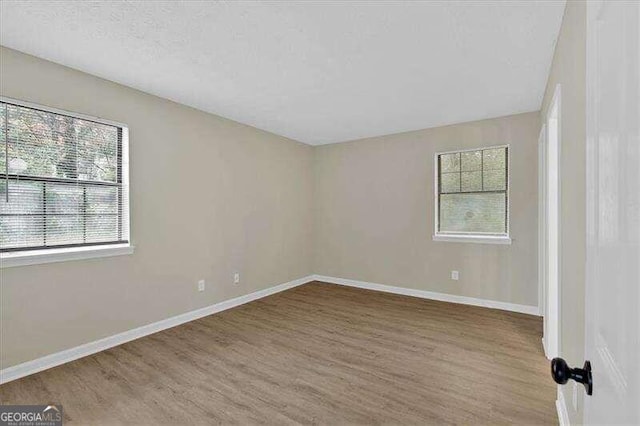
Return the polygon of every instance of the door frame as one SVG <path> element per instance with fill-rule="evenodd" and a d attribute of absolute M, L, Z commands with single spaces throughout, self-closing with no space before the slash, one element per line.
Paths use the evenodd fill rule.
<path fill-rule="evenodd" d="M 545 346 L 544 330 L 546 330 L 546 279 L 546 182 L 546 121 L 541 125 L 538 141 L 538 302 L 539 314 L 543 319 L 543 335 L 542 340 L 544 351 L 547 356 L 547 352 Z"/>
<path fill-rule="evenodd" d="M 542 280 L 544 299 L 543 316 L 544 320 L 543 343 L 545 354 L 548 359 L 560 356 L 561 330 L 560 326 L 561 310 L 561 220 L 561 187 L 560 183 L 561 167 L 561 110 L 561 85 L 557 83 L 544 123 L 544 154 L 539 168 L 543 178 L 538 180 L 543 182 L 543 209 L 542 230 L 539 235 L 543 243 L 543 249 L 538 251 L 544 256 L 539 260 L 539 271 L 543 271 Z M 550 249 L 555 240 L 555 271 L 549 271 L 553 254 Z M 555 209 L 555 230 L 550 230 L 550 215 L 551 209 Z M 555 170 L 551 170 L 549 165 L 551 153 L 555 153 Z M 555 182 L 555 198 L 551 201 L 550 186 Z M 555 289 L 550 288 L 550 279 L 551 274 L 555 275 Z M 555 141 L 555 147 L 550 146 L 551 140 Z M 556 134 L 554 138 L 550 137 L 553 130 Z M 555 171 L 555 180 L 550 176 Z M 551 125 L 552 120 L 557 122 Z"/>

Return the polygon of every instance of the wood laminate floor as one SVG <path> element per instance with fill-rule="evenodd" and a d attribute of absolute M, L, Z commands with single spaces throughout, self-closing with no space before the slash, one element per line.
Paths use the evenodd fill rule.
<path fill-rule="evenodd" d="M 541 346 L 542 319 L 527 315 L 434 301 L 314 282 L 113 348 L 109 350 L 0 386 L 0 403 L 7 404 L 62 403 L 67 424 L 331 424 L 557 424 L 554 402 L 555 390 Z"/>

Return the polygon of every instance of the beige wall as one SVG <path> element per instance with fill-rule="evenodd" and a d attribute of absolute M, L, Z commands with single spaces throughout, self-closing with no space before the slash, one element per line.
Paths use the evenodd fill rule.
<path fill-rule="evenodd" d="M 314 270 L 316 274 L 533 306 L 538 306 L 537 259 L 537 143 L 540 125 L 539 114 L 535 112 L 505 117 L 318 147 L 315 153 L 316 210 Z M 436 242 L 432 240 L 434 225 L 434 156 L 435 152 L 490 146 L 510 143 L 511 169 L 510 207 L 512 245 Z M 460 270 L 460 281 L 450 281 L 450 270 Z"/>
<path fill-rule="evenodd" d="M 5 96 L 127 123 L 130 129 L 131 202 L 132 240 L 136 247 L 134 255 L 5 269 L 0 269 L 0 368 L 6 367 L 234 297 L 312 274 L 311 242 L 313 223 L 313 151 L 312 147 L 202 112 L 2 47 L 0 54 L 0 93 Z M 196 282 L 201 278 L 207 279 L 206 291 L 198 294 Z M 233 271 L 241 272 L 241 284 L 232 285 Z"/>
<path fill-rule="evenodd" d="M 0 330 L 2 334 L 0 367 L 6 367 L 312 273 L 533 306 L 538 306 L 537 258 L 537 141 L 541 117 L 535 112 L 314 148 L 11 50 L 1 48 L 0 91 L 2 95 L 127 123 L 130 127 L 132 238 L 137 250 L 130 256 L 4 269 L 0 270 Z M 433 160 L 435 152 L 510 143 L 511 167 L 510 197 L 512 246 L 432 241 L 434 215 Z M 207 291 L 196 292 L 196 280 L 207 279 Z M 243 278 L 238 286 L 232 285 L 232 273 L 237 270 Z M 461 271 L 460 281 L 451 281 L 448 274 L 454 269 Z"/>
<path fill-rule="evenodd" d="M 561 84 L 560 139 L 560 173 L 561 177 L 560 230 L 561 245 L 560 254 L 560 355 L 571 365 L 582 365 L 584 361 L 584 320 L 586 241 L 586 61 L 586 3 L 579 1 L 568 1 L 545 93 L 541 115 L 541 119 L 545 120 L 557 84 Z M 572 386 L 563 386 L 562 389 L 572 425 L 582 422 L 583 398 L 579 398 L 578 411 L 573 409 L 571 390 Z"/>

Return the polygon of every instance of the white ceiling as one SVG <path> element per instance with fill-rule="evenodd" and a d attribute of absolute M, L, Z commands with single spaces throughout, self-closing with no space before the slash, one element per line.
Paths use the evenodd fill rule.
<path fill-rule="evenodd" d="M 318 145 L 536 110 L 540 107 L 565 2 L 506 1 L 444 2 L 371 1 L 338 2 L 328 1 L 229 2 L 125 1 L 1 1 L 0 6 L 0 44 L 166 98 L 310 144 Z"/>

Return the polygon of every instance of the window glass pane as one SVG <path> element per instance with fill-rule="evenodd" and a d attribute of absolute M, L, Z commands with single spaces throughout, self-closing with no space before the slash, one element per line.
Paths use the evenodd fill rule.
<path fill-rule="evenodd" d="M 9 173 L 23 175 L 48 176 L 56 176 L 65 177 L 61 170 L 62 166 L 70 159 L 64 154 L 73 149 L 72 139 L 65 145 L 64 135 L 68 133 L 71 126 L 71 118 L 13 105 L 7 105 L 8 116 L 9 156 Z"/>
<path fill-rule="evenodd" d="M 15 248 L 35 246 L 42 246 L 44 241 L 43 238 L 43 231 L 44 227 L 43 220 L 43 216 L 4 216 L 0 215 L 0 248 Z"/>
<path fill-rule="evenodd" d="M 440 159 L 441 171 L 443 173 L 452 172 L 456 172 L 460 171 L 460 153 L 454 153 L 452 154 L 444 154 L 440 155 Z"/>
<path fill-rule="evenodd" d="M 97 242 L 114 241 L 118 240 L 118 219 L 116 215 L 92 215 L 87 217 L 87 242 Z"/>
<path fill-rule="evenodd" d="M 118 190 L 116 187 L 86 186 L 87 206 L 87 214 L 102 214 L 106 213 L 113 214 L 118 213 Z"/>
<path fill-rule="evenodd" d="M 120 152 L 121 131 L 119 127 L 48 111 L 46 107 L 35 108 L 0 102 L 0 249 L 53 247 L 63 245 L 88 244 L 128 239 L 128 209 L 126 198 L 120 195 L 127 189 L 118 181 L 118 171 L 122 168 Z"/>
<path fill-rule="evenodd" d="M 507 197 L 507 147 L 502 147 L 473 151 L 466 151 L 458 153 L 440 155 L 442 169 L 440 175 L 439 232 L 446 232 L 476 234 L 506 234 L 507 213 L 506 209 Z M 445 173 L 445 165 L 451 172 Z"/>
<path fill-rule="evenodd" d="M 116 182 L 117 160 L 117 145 L 118 135 L 117 128 L 77 119 L 75 124 L 76 128 L 78 143 L 78 178 L 84 180 Z"/>
<path fill-rule="evenodd" d="M 497 148 L 495 149 L 488 149 L 483 151 L 483 167 L 485 171 L 490 170 L 505 170 L 506 166 L 506 148 Z"/>
<path fill-rule="evenodd" d="M 47 214 L 82 214 L 83 198 L 83 188 L 77 185 L 61 184 L 47 183 L 46 188 L 46 202 Z"/>
<path fill-rule="evenodd" d="M 0 180 L 0 214 L 43 214 L 43 183 L 37 182 L 19 181 L 12 179 L 7 182 L 5 179 Z M 9 189 L 9 201 L 7 202 L 6 192 L 7 184 Z"/>
<path fill-rule="evenodd" d="M 462 186 L 462 192 L 481 191 L 482 189 L 482 172 L 478 171 L 474 172 L 461 172 Z"/>
<path fill-rule="evenodd" d="M 441 192 L 443 193 L 460 192 L 460 175 L 459 171 L 454 173 L 443 173 L 441 176 Z"/>
<path fill-rule="evenodd" d="M 83 237 L 84 233 L 82 216 L 78 215 L 48 215 L 46 219 L 47 224 L 46 245 L 77 244 L 83 243 Z"/>
<path fill-rule="evenodd" d="M 506 217 L 505 213 L 506 205 L 506 195 L 503 193 L 478 193 L 474 194 L 442 194 L 440 197 L 440 232 L 485 233 L 504 234 L 506 231 Z"/>
<path fill-rule="evenodd" d="M 503 168 L 503 170 L 490 170 L 484 172 L 484 190 L 488 191 L 491 190 L 506 190 L 506 172 Z"/>
<path fill-rule="evenodd" d="M 461 163 L 462 171 L 478 171 L 482 170 L 482 151 L 469 151 L 461 153 Z"/>
<path fill-rule="evenodd" d="M 71 179 L 94 180 L 116 182 L 118 131 L 116 127 L 96 123 L 67 116 L 14 105 L 7 105 L 9 142 L 9 173 L 30 176 L 55 177 Z"/>

